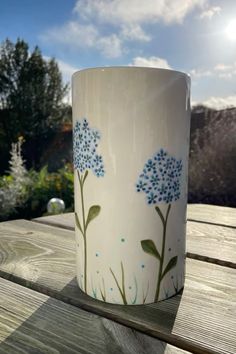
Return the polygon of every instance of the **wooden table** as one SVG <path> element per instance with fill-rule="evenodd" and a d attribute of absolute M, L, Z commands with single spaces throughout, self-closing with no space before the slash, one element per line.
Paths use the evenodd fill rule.
<path fill-rule="evenodd" d="M 236 209 L 204 205 L 188 205 L 187 246 L 187 271 L 184 292 L 170 299 L 156 304 L 137 306 L 123 306 L 107 304 L 97 301 L 83 294 L 76 285 L 75 274 L 74 220 L 72 214 L 38 218 L 32 221 L 19 220 L 0 223 L 0 353 L 35 353 L 61 354 L 74 353 L 99 353 L 158 354 L 209 353 L 236 354 Z"/>

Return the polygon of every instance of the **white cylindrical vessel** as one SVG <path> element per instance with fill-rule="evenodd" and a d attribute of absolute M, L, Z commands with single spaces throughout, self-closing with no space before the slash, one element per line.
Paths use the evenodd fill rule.
<path fill-rule="evenodd" d="M 190 120 L 190 79 L 188 75 L 175 71 L 162 69 L 131 67 L 105 67 L 84 70 L 74 73 L 72 81 L 73 113 L 73 136 L 75 179 L 75 208 L 76 230 L 77 276 L 79 287 L 87 294 L 99 300 L 120 304 L 140 304 L 156 302 L 177 294 L 184 284 L 186 224 L 187 184 Z"/>

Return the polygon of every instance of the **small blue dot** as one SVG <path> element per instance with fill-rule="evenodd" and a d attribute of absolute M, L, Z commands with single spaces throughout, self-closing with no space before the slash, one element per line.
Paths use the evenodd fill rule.
<path fill-rule="evenodd" d="M 113 291 L 113 288 L 110 288 L 110 291 Z"/>
<path fill-rule="evenodd" d="M 140 266 L 143 268 L 146 266 L 143 264 Z"/>
<path fill-rule="evenodd" d="M 129 286 L 129 289 L 132 289 L 132 286 Z"/>
<path fill-rule="evenodd" d="M 125 239 L 123 238 L 121 238 L 121 242 L 125 242 Z"/>
<path fill-rule="evenodd" d="M 100 256 L 98 255 L 100 254 L 96 253 L 96 257 Z"/>

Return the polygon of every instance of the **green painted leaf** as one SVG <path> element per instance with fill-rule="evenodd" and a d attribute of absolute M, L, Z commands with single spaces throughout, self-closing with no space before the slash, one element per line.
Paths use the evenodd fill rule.
<path fill-rule="evenodd" d="M 87 219 L 85 228 L 87 229 L 88 224 L 96 217 L 97 217 L 100 212 L 101 208 L 99 205 L 95 205 L 90 207 Z"/>
<path fill-rule="evenodd" d="M 143 240 L 142 239 L 141 244 L 143 251 L 149 254 L 150 254 L 159 260 L 161 260 L 160 254 L 159 253 L 153 241 L 149 239 L 145 240 Z"/>
<path fill-rule="evenodd" d="M 166 267 L 161 277 L 162 280 L 166 274 L 173 268 L 176 266 L 178 257 L 176 256 L 175 256 L 171 258 Z"/>
<path fill-rule="evenodd" d="M 83 235 L 83 233 L 79 219 L 78 215 L 79 214 L 75 213 L 75 219 L 76 225 L 81 232 Z"/>

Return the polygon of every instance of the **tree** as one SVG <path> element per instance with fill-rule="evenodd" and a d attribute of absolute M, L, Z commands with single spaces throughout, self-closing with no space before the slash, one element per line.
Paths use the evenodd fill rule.
<path fill-rule="evenodd" d="M 31 54 L 28 45 L 24 40 L 18 39 L 15 44 L 8 39 L 0 45 L 0 136 L 5 140 L 1 142 L 1 148 L 5 148 L 9 151 L 12 142 L 16 141 L 22 135 L 26 141 L 25 146 L 27 160 L 31 161 L 31 165 L 37 165 L 46 140 L 62 123 L 64 114 L 68 114 L 68 107 L 63 103 L 63 99 L 67 93 L 68 86 L 62 84 L 62 77 L 55 59 L 44 59 L 37 45 Z"/>
<path fill-rule="evenodd" d="M 205 107 L 198 107 L 192 112 L 191 128 L 192 132 L 191 135 L 189 173 L 189 201 L 196 203 L 204 203 L 221 205 L 236 206 L 236 186 L 235 182 L 236 168 L 236 108 L 230 108 L 222 110 L 217 110 Z"/>

